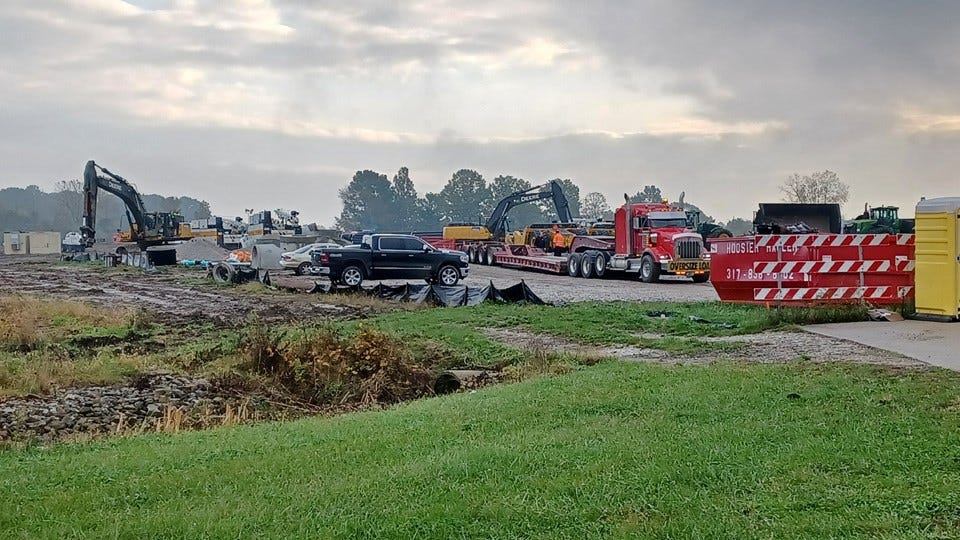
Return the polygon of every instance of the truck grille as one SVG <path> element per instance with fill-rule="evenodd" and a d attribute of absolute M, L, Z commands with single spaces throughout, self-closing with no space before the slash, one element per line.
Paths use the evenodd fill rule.
<path fill-rule="evenodd" d="M 675 244 L 675 258 L 680 259 L 696 259 L 701 257 L 702 247 L 702 243 L 699 239 L 687 238 L 687 239 L 678 239 Z"/>

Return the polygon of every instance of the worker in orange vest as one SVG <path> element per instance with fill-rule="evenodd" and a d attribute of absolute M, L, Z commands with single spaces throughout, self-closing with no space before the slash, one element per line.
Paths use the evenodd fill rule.
<path fill-rule="evenodd" d="M 565 241 L 564 237 L 561 233 L 558 226 L 554 226 L 554 233 L 552 239 L 552 243 L 554 251 L 554 256 L 561 256 L 565 248 Z"/>

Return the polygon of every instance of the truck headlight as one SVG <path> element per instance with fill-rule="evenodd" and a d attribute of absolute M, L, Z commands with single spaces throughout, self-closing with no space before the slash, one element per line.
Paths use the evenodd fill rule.
<path fill-rule="evenodd" d="M 469 259 L 467 255 L 465 254 L 461 255 L 460 256 L 460 261 L 464 263 L 469 263 Z"/>

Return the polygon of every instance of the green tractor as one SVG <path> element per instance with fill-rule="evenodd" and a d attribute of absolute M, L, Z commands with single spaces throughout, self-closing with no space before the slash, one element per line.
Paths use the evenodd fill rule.
<path fill-rule="evenodd" d="M 845 225 L 844 232 L 850 234 L 910 234 L 914 232 L 915 220 L 911 219 L 900 219 L 898 215 L 898 207 L 888 206 L 875 207 L 871 208 L 865 205 L 864 213 Z"/>
<path fill-rule="evenodd" d="M 718 238 L 727 238 L 735 236 L 729 230 L 717 224 L 703 221 L 702 213 L 698 211 L 686 210 L 687 222 L 688 227 L 694 229 L 704 239 L 704 245 L 709 246 L 709 239 Z"/>

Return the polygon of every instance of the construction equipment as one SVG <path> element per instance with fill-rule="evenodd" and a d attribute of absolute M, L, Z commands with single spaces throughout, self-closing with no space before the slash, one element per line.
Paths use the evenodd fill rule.
<path fill-rule="evenodd" d="M 452 224 L 443 228 L 443 239 L 455 242 L 456 249 L 464 251 L 469 255 L 471 262 L 489 265 L 489 255 L 492 249 L 502 246 L 505 240 L 508 227 L 508 211 L 517 206 L 546 199 L 552 199 L 558 214 L 559 221 L 563 223 L 573 223 L 573 218 L 569 208 L 569 204 L 560 184 L 556 181 L 551 181 L 545 184 L 510 194 L 500 201 L 484 225 Z"/>
<path fill-rule="evenodd" d="M 695 210 L 685 210 L 688 226 L 696 231 L 703 239 L 705 244 L 709 246 L 709 239 L 718 238 L 728 238 L 734 236 L 732 232 L 721 226 L 704 220 L 702 212 Z"/>
<path fill-rule="evenodd" d="M 208 218 L 190 221 L 191 233 L 192 238 L 201 238 L 217 244 L 226 249 L 237 249 L 241 247 L 243 238 L 247 231 L 247 226 L 240 217 L 232 219 L 216 216 Z"/>
<path fill-rule="evenodd" d="M 248 218 L 247 234 L 250 236 L 260 236 L 273 234 L 284 235 L 297 235 L 302 234 L 302 229 L 299 222 L 299 213 L 296 211 L 289 211 L 282 209 L 276 209 L 272 211 L 266 210 L 250 214 Z"/>
<path fill-rule="evenodd" d="M 181 214 L 174 212 L 148 212 L 139 193 L 129 181 L 96 164 L 92 159 L 86 163 L 84 174 L 84 201 L 82 223 L 80 230 L 85 245 L 89 247 L 95 244 L 98 190 L 102 189 L 117 196 L 124 202 L 129 226 L 129 241 L 137 243 L 141 249 L 190 238 L 189 225 L 184 223 Z M 120 247 L 118 251 L 126 248 Z"/>
<path fill-rule="evenodd" d="M 898 214 L 899 208 L 891 206 L 870 207 L 865 204 L 863 213 L 853 220 L 845 224 L 843 232 L 853 234 L 913 234 L 915 227 L 915 219 L 901 219 Z"/>
<path fill-rule="evenodd" d="M 758 235 L 781 234 L 798 234 L 825 233 L 840 234 L 843 228 L 840 205 L 831 203 L 759 203 L 759 209 L 754 218 L 754 227 Z"/>
<path fill-rule="evenodd" d="M 662 203 L 631 203 L 625 194 L 625 204 L 615 212 L 613 236 L 576 235 L 570 243 L 570 256 L 553 256 L 540 248 L 527 245 L 504 245 L 494 250 L 491 255 L 492 264 L 521 269 L 528 269 L 556 273 L 568 273 L 571 277 L 598 278 L 614 272 L 637 274 L 643 282 L 657 282 L 661 275 L 688 276 L 699 284 L 710 280 L 710 256 L 704 246 L 703 239 L 687 226 L 686 215 L 679 206 Z"/>

